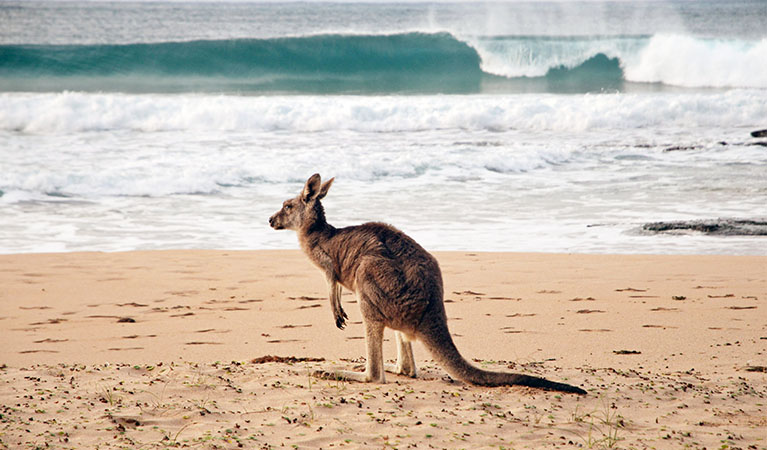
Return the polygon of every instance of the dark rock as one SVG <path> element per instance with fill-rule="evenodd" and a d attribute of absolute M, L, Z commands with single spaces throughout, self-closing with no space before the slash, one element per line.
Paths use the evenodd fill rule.
<path fill-rule="evenodd" d="M 767 141 L 759 141 L 755 142 L 752 142 L 747 144 L 747 145 L 754 146 L 760 146 L 767 147 Z"/>
<path fill-rule="evenodd" d="M 729 236 L 767 236 L 767 219 L 764 220 L 760 219 L 755 220 L 745 219 L 719 219 L 663 222 L 648 223 L 642 226 L 642 231 L 653 233 L 669 233 L 700 232 L 708 235 Z"/>
<path fill-rule="evenodd" d="M 751 134 L 752 137 L 767 137 L 767 129 L 764 129 L 760 130 L 752 131 Z"/>
<path fill-rule="evenodd" d="M 694 150 L 700 148 L 699 146 L 672 146 L 674 147 L 669 147 L 665 149 L 664 148 L 664 152 L 681 151 L 685 151 Z"/>

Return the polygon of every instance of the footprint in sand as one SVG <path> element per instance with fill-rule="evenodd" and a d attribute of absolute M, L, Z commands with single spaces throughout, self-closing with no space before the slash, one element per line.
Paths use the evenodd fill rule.
<path fill-rule="evenodd" d="M 33 326 L 42 325 L 57 324 L 62 323 L 67 321 L 67 319 L 61 318 L 57 318 L 53 319 L 48 319 L 48 320 L 44 322 L 39 322 L 29 324 Z"/>
<path fill-rule="evenodd" d="M 576 297 L 569 300 L 570 301 L 574 302 L 587 301 L 595 301 L 595 298 L 591 297 L 581 298 L 583 297 Z"/>
<path fill-rule="evenodd" d="M 504 332 L 506 334 L 520 334 L 526 332 L 522 330 L 517 330 L 513 328 L 515 327 L 503 327 L 499 329 Z"/>
<path fill-rule="evenodd" d="M 317 308 L 323 306 L 320 304 L 313 304 L 311 305 L 303 305 L 297 308 L 298 309 L 300 310 L 303 309 Z"/>
<path fill-rule="evenodd" d="M 167 294 L 175 296 L 188 297 L 193 296 L 199 294 L 199 292 L 195 290 L 187 290 L 183 291 L 166 291 L 165 294 Z"/>

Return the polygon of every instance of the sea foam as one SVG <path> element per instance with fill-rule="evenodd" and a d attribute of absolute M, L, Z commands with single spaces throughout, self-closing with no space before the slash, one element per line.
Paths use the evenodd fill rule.
<path fill-rule="evenodd" d="M 652 37 L 636 58 L 628 58 L 625 65 L 626 77 L 628 81 L 659 83 L 689 87 L 742 87 L 767 88 L 767 39 L 754 42 L 736 40 L 704 39 L 681 35 L 669 35 L 663 34 Z"/>
<path fill-rule="evenodd" d="M 512 130 L 538 130 L 571 131 L 595 129 L 633 129 L 659 125 L 691 127 L 725 127 L 760 126 L 767 115 L 767 90 L 734 90 L 709 94 L 620 94 L 577 95 L 433 96 L 391 96 L 369 97 L 347 96 L 275 96 L 261 97 L 210 95 L 98 94 L 67 92 L 63 93 L 0 93 L 0 131 L 31 133 L 62 133 L 106 130 L 165 131 L 188 130 L 270 131 L 311 132 L 340 130 L 364 132 L 415 131 L 457 129 L 497 131 Z"/>

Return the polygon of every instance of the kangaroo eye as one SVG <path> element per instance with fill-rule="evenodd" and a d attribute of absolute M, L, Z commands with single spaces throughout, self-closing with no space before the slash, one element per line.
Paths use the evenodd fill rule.
<path fill-rule="evenodd" d="M 287 205 L 284 205 L 284 209 L 286 210 L 290 210 L 292 207 L 293 206 L 289 204 L 285 204 Z"/>

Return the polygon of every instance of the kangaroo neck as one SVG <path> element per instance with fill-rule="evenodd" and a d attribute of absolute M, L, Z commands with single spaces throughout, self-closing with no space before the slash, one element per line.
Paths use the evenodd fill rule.
<path fill-rule="evenodd" d="M 336 233 L 336 228 L 329 224 L 323 219 L 319 219 L 301 229 L 298 232 L 299 241 L 303 251 L 317 264 L 319 258 L 323 258 L 326 254 L 325 247 L 327 247 L 329 242 Z"/>

